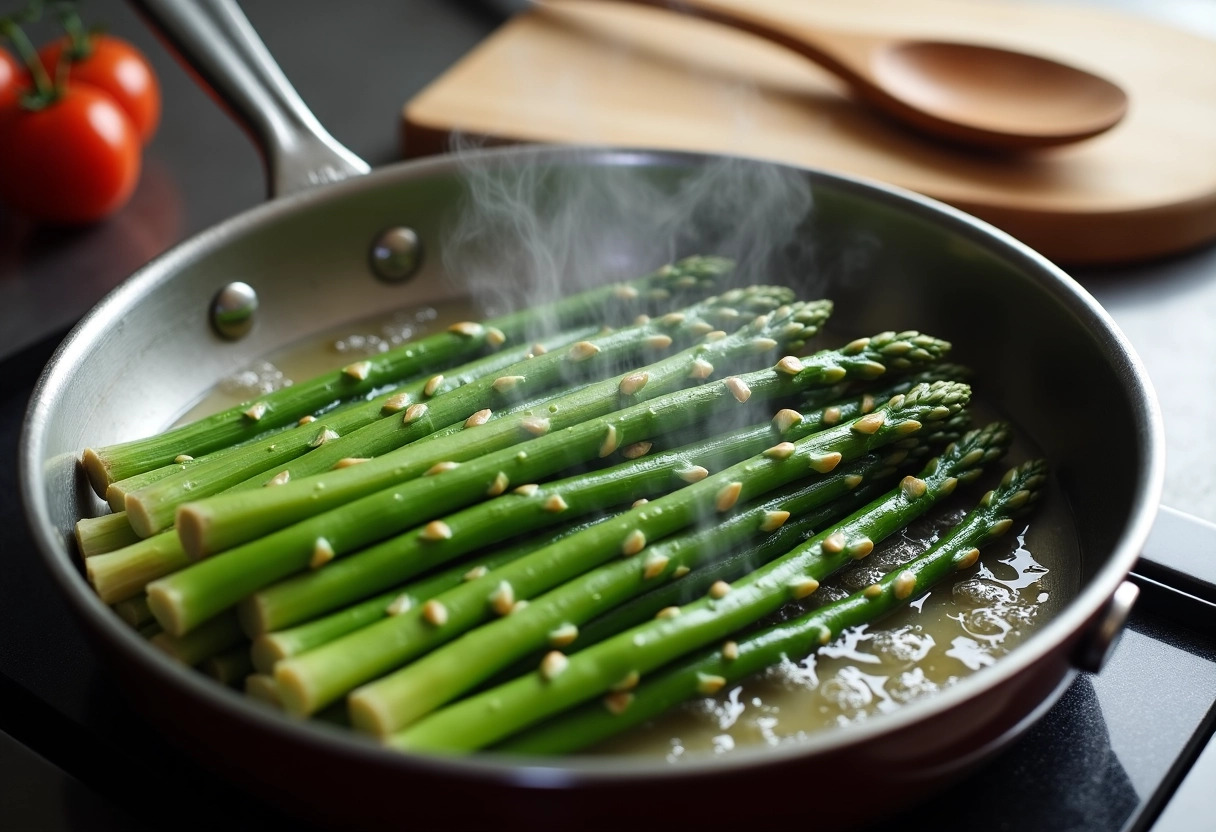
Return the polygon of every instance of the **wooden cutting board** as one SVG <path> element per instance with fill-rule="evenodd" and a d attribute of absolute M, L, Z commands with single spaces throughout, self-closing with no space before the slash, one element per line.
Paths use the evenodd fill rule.
<path fill-rule="evenodd" d="M 1056 260 L 1068 264 L 1117 263 L 1163 256 L 1216 240 L 1216 42 L 1139 19 L 1096 9 L 973 0 L 737 0 L 822 26 L 976 41 L 1037 53 L 1096 71 L 1126 88 L 1131 98 L 1129 116 L 1111 132 L 1077 145 L 1014 158 L 988 157 L 948 148 L 900 129 L 850 100 L 837 80 L 799 57 L 749 35 L 660 10 L 611 3 L 553 0 L 553 7 L 516 16 L 403 107 L 403 149 L 407 157 L 446 151 L 452 131 L 499 141 L 567 142 L 721 152 L 776 160 L 885 181 L 935 197 L 988 220 Z"/>

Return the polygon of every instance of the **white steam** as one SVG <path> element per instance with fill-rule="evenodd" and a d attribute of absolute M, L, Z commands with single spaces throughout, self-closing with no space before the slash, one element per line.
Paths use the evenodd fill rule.
<path fill-rule="evenodd" d="M 691 253 L 732 257 L 738 264 L 732 283 L 789 283 L 792 270 L 808 267 L 811 257 L 807 228 L 812 207 L 811 188 L 805 176 L 790 168 L 759 161 L 732 157 L 675 157 L 675 163 L 654 165 L 650 153 L 606 150 L 553 154 L 542 149 L 509 158 L 462 152 L 466 199 L 442 246 L 446 273 L 466 284 L 473 297 L 494 314 L 543 303 L 604 282 L 634 278 Z"/>

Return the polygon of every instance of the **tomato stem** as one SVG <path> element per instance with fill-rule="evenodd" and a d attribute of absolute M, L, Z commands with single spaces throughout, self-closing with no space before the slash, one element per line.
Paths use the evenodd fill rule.
<path fill-rule="evenodd" d="M 85 60 L 92 55 L 94 49 L 92 39 L 93 33 L 85 27 L 77 9 L 77 4 L 72 0 L 60 0 L 53 5 L 55 15 L 63 27 L 68 36 L 70 43 L 64 54 L 73 62 Z"/>
<path fill-rule="evenodd" d="M 18 22 L 34 22 L 40 11 L 40 2 L 30 2 L 21 14 L 0 18 L 0 39 L 6 40 L 24 63 L 34 83 L 34 92 L 23 96 L 22 100 L 23 106 L 32 109 L 40 109 L 52 103 L 59 96 L 59 91 L 44 68 L 32 43 Z"/>

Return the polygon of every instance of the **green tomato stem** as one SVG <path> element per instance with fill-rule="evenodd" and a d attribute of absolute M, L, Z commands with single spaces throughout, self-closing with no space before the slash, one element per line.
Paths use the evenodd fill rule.
<path fill-rule="evenodd" d="M 55 85 L 43 66 L 33 45 L 14 17 L 0 18 L 0 37 L 10 44 L 29 72 L 35 86 L 35 92 L 24 94 L 21 98 L 21 106 L 30 111 L 43 109 L 58 99 L 62 90 Z"/>

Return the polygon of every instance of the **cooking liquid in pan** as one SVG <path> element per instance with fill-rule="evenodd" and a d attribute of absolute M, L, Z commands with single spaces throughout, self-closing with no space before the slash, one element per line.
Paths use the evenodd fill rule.
<path fill-rule="evenodd" d="M 952 685 L 998 660 L 1048 621 L 1079 589 L 1079 555 L 1072 519 L 1057 488 L 1049 484 L 1036 510 L 1004 537 L 983 550 L 979 565 L 871 626 L 851 629 L 810 657 L 791 657 L 780 665 L 712 696 L 694 700 L 593 750 L 597 753 L 660 755 L 674 763 L 687 758 L 726 754 L 737 748 L 795 742 L 813 732 L 869 719 Z M 224 380 L 181 419 L 186 422 L 277 388 L 441 329 L 457 321 L 480 317 L 466 301 L 401 311 L 360 325 L 338 327 L 269 356 Z M 1014 445 L 978 485 L 965 489 L 932 513 L 881 544 L 864 560 L 826 581 L 802 608 L 790 605 L 766 624 L 858 591 L 919 553 L 963 515 L 1009 466 L 1041 454 L 1015 430 Z M 1001 416 L 979 398 L 970 407 L 976 427 Z M 824 335 L 813 349 L 845 343 L 854 335 Z M 951 358 L 966 363 L 966 355 Z"/>

